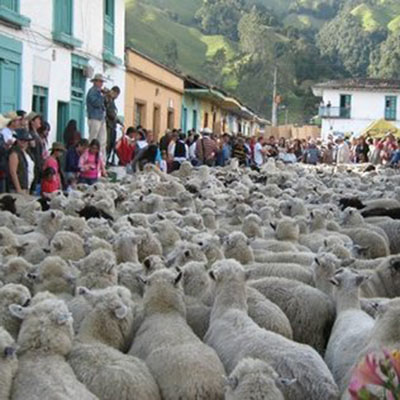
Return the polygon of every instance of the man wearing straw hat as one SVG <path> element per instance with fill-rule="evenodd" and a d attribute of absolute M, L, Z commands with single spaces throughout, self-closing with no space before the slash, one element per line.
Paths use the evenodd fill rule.
<path fill-rule="evenodd" d="M 105 159 L 105 155 L 107 140 L 107 136 L 105 116 L 105 107 L 103 90 L 102 89 L 105 79 L 101 74 L 96 74 L 91 81 L 94 84 L 87 94 L 86 101 L 88 118 L 89 134 L 89 142 L 96 138 L 100 143 L 100 150 L 104 159 Z"/>

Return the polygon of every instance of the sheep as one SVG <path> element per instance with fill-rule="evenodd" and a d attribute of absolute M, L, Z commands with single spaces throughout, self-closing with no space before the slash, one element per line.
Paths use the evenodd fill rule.
<path fill-rule="evenodd" d="M 242 232 L 237 231 L 231 233 L 225 240 L 224 250 L 224 254 L 225 258 L 231 258 L 235 259 L 244 265 L 254 262 L 254 254 L 252 248 L 249 246 L 250 242 Z"/>
<path fill-rule="evenodd" d="M 187 263 L 191 261 L 195 261 L 207 263 L 207 259 L 199 245 L 190 242 L 184 241 L 180 241 L 176 246 L 174 250 L 169 253 L 166 258 L 166 263 L 169 268 L 179 266 L 177 267 L 182 267 Z"/>
<path fill-rule="evenodd" d="M 200 248 L 204 253 L 208 261 L 207 266 L 210 267 L 216 261 L 224 258 L 224 255 L 222 251 L 219 237 L 208 233 L 201 233 L 194 236 L 193 241 L 200 246 Z"/>
<path fill-rule="evenodd" d="M 315 287 L 321 291 L 329 296 L 333 295 L 332 283 L 329 281 L 340 267 L 340 261 L 334 254 L 326 253 L 320 253 L 315 257 L 313 262 L 311 266 Z"/>
<path fill-rule="evenodd" d="M 73 338 L 72 319 L 64 302 L 56 299 L 45 299 L 30 307 L 24 308 L 16 304 L 10 305 L 10 312 L 22 321 L 21 328 L 18 339 L 18 370 L 13 382 L 11 399 L 16 400 L 41 400 L 47 398 L 66 398 L 88 400 L 94 400 L 98 398 L 88 391 L 85 386 L 77 380 L 65 357 L 71 351 Z"/>
<path fill-rule="evenodd" d="M 216 281 L 216 298 L 212 310 L 209 329 L 205 337 L 205 342 L 215 349 L 226 369 L 227 373 L 231 373 L 240 361 L 246 357 L 252 357 L 269 363 L 278 373 L 289 378 L 296 378 L 296 382 L 285 388 L 284 393 L 285 398 L 296 399 L 338 399 L 338 389 L 326 365 L 316 351 L 309 346 L 294 342 L 278 334 L 260 328 L 247 316 L 245 270 L 236 260 L 223 260 L 216 263 L 210 272 L 210 276 Z"/>
<path fill-rule="evenodd" d="M 314 282 L 312 272 L 301 266 L 293 263 L 275 263 L 261 264 L 255 263 L 250 265 L 246 268 L 248 272 L 248 279 L 258 279 L 270 276 L 281 277 L 297 280 L 306 284 L 313 285 Z"/>
<path fill-rule="evenodd" d="M 336 318 L 328 344 L 325 355 L 325 360 L 333 375 L 338 386 L 341 391 L 345 389 L 343 386 L 343 380 L 356 360 L 359 353 L 362 349 L 374 325 L 374 319 L 365 312 L 361 310 L 359 296 L 359 288 L 367 277 L 358 273 L 358 272 L 347 269 L 339 269 L 331 279 L 331 281 L 337 288 L 335 293 L 337 314 Z"/>
<path fill-rule="evenodd" d="M 31 282 L 28 277 L 29 273 L 34 271 L 34 266 L 23 258 L 21 257 L 13 257 L 5 264 L 1 265 L 0 270 L 0 279 L 4 284 L 9 283 L 18 283 L 23 285 L 31 289 Z"/>
<path fill-rule="evenodd" d="M 68 361 L 72 367 L 78 379 L 93 393 L 105 400 L 111 400 L 117 398 L 123 400 L 138 398 L 145 400 L 160 400 L 159 390 L 155 381 L 144 362 L 132 356 L 121 353 L 132 340 L 134 317 L 134 308 L 129 291 L 121 287 L 114 287 L 92 292 L 88 288 L 79 287 L 78 292 L 90 302 L 92 307 L 82 323 L 75 343 L 68 357 Z"/>
<path fill-rule="evenodd" d="M 223 379 L 224 369 L 214 350 L 202 343 L 189 327 L 185 320 L 186 313 L 183 290 L 180 284 L 182 277 L 182 272 L 175 273 L 170 270 L 164 269 L 155 272 L 149 277 L 144 280 L 145 285 L 144 302 L 145 318 L 136 336 L 129 353 L 141 358 L 145 361 L 159 386 L 162 398 L 168 400 L 180 398 L 223 399 L 224 385 Z M 168 364 L 168 370 L 164 366 Z"/>
<path fill-rule="evenodd" d="M 168 220 L 162 220 L 164 221 L 159 221 L 153 224 L 153 228 L 156 233 L 156 238 L 160 241 L 163 250 L 163 254 L 166 255 L 171 251 L 172 251 L 175 245 L 181 238 L 173 222 Z"/>
<path fill-rule="evenodd" d="M 293 329 L 293 337 L 296 341 L 310 345 L 323 355 L 335 317 L 335 308 L 331 298 L 317 289 L 298 281 L 291 280 L 283 278 L 270 277 L 252 281 L 249 281 L 249 285 L 256 289 L 268 299 L 278 305 L 287 316 Z"/>
<path fill-rule="evenodd" d="M 116 256 L 117 262 L 118 264 L 128 262 L 137 263 L 139 262 L 138 255 L 138 239 L 134 233 L 129 231 L 121 231 L 116 237 L 113 244 L 113 249 Z"/>
<path fill-rule="evenodd" d="M 201 212 L 201 216 L 203 220 L 203 224 L 206 229 L 211 230 L 215 230 L 218 228 L 218 224 L 215 213 L 212 209 L 208 208 L 204 208 Z"/>
<path fill-rule="evenodd" d="M 61 230 L 71 232 L 85 236 L 88 234 L 89 230 L 88 226 L 84 218 L 69 216 L 65 215 L 62 221 L 61 228 Z"/>
<path fill-rule="evenodd" d="M 249 214 L 244 218 L 242 226 L 242 231 L 248 238 L 252 238 L 257 237 L 262 238 L 264 237 L 264 233 L 262 227 L 262 221 L 260 217 L 258 215 L 254 214 Z"/>
<path fill-rule="evenodd" d="M 107 250 L 98 249 L 79 261 L 74 263 L 81 273 L 76 282 L 76 286 L 84 286 L 90 289 L 96 288 L 99 289 L 109 287 L 117 284 L 118 280 L 118 272 L 116 266 L 115 254 Z"/>
<path fill-rule="evenodd" d="M 33 290 L 34 294 L 44 291 L 48 291 L 62 299 L 69 300 L 72 298 L 75 291 L 75 284 L 80 272 L 71 264 L 68 263 L 63 259 L 57 256 L 50 256 L 39 264 L 36 271 L 29 274 L 28 276 L 33 282 Z"/>
<path fill-rule="evenodd" d="M 270 252 L 272 253 L 266 252 L 255 252 L 255 263 L 293 263 L 306 267 L 310 267 L 316 255 L 311 252 Z"/>
<path fill-rule="evenodd" d="M 281 378 L 270 365 L 263 361 L 252 358 L 244 358 L 237 365 L 228 378 L 225 396 L 225 400 L 248 400 L 252 399 L 275 400 L 284 400 L 285 398 L 279 387 L 292 385 L 296 380 Z"/>
<path fill-rule="evenodd" d="M 18 361 L 16 357 L 17 349 L 14 338 L 2 327 L 0 325 L 0 398 L 5 400 L 10 398 L 13 379 L 14 379 L 17 372 L 18 366 Z"/>
<path fill-rule="evenodd" d="M 29 291 L 24 285 L 10 283 L 0 287 L 0 326 L 7 330 L 10 335 L 15 339 L 17 338 L 21 323 L 21 321 L 13 316 L 9 311 L 9 306 L 12 304 L 17 304 L 21 306 L 26 307 L 30 304 L 31 299 L 31 295 Z"/>
<path fill-rule="evenodd" d="M 54 236 L 50 243 L 51 256 L 58 256 L 66 260 L 77 261 L 85 256 L 84 243 L 83 239 L 75 233 L 63 231 L 58 231 Z"/>
<path fill-rule="evenodd" d="M 383 297 L 392 298 L 400 296 L 400 256 L 393 256 L 383 261 L 379 266 L 372 274 L 366 282 L 361 286 L 361 295 L 364 297 Z"/>
<path fill-rule="evenodd" d="M 381 228 L 386 234 L 388 238 L 389 242 L 390 252 L 392 254 L 400 254 L 400 240 L 399 236 L 400 228 L 400 220 L 389 220 L 387 221 L 379 221 L 372 223 L 377 227 Z"/>
<path fill-rule="evenodd" d="M 113 251 L 113 245 L 107 241 L 98 237 L 94 236 L 90 236 L 85 242 L 84 246 L 86 255 L 88 255 L 98 249 L 108 250 L 109 251 Z"/>
<path fill-rule="evenodd" d="M 150 229 L 138 228 L 134 229 L 134 231 L 137 236 L 137 240 L 138 246 L 137 248 L 138 258 L 141 263 L 147 257 L 151 255 L 156 255 L 163 256 L 163 251 L 162 246 L 160 242 Z"/>

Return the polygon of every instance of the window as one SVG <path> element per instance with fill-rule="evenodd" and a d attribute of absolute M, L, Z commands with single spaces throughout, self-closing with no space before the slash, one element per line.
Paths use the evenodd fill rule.
<path fill-rule="evenodd" d="M 21 69 L 22 43 L 1 35 L 0 36 L 0 113 L 18 109 L 20 105 L 20 100 L 21 78 L 20 80 Z"/>
<path fill-rule="evenodd" d="M 340 118 L 347 118 L 345 119 L 351 118 L 351 95 L 341 95 L 340 98 Z"/>
<path fill-rule="evenodd" d="M 205 113 L 204 114 L 204 128 L 208 128 L 208 124 L 209 120 L 208 122 L 209 116 L 207 112 Z"/>
<path fill-rule="evenodd" d="M 160 106 L 156 105 L 154 105 L 153 114 L 153 132 L 156 140 L 157 139 L 158 139 L 160 132 Z"/>
<path fill-rule="evenodd" d="M 138 125 L 143 126 L 145 121 L 145 106 L 143 103 L 135 102 L 135 116 L 134 114 L 135 127 L 140 126 Z"/>
<path fill-rule="evenodd" d="M 167 119 L 167 129 L 171 129 L 170 130 L 174 129 L 174 110 L 170 109 L 168 110 Z"/>
<path fill-rule="evenodd" d="M 59 101 L 57 104 L 57 141 L 60 142 L 64 142 L 63 134 L 69 119 L 69 104 L 64 102 Z"/>
<path fill-rule="evenodd" d="M 34 86 L 33 88 L 32 105 L 32 111 L 42 115 L 46 120 L 47 118 L 48 102 L 48 89 L 43 87 L 38 86 Z"/>
<path fill-rule="evenodd" d="M 192 126 L 193 130 L 195 130 L 196 132 L 197 128 L 197 110 L 193 110 L 193 117 Z"/>
<path fill-rule="evenodd" d="M 113 65 L 118 65 L 122 64 L 122 60 L 114 56 L 115 46 L 115 0 L 104 0 L 104 13 L 103 46 L 104 50 L 103 53 L 103 57 L 105 61 Z"/>
<path fill-rule="evenodd" d="M 386 96 L 385 99 L 385 118 L 386 120 L 395 121 L 397 118 L 397 97 L 395 96 Z"/>
<path fill-rule="evenodd" d="M 19 28 L 25 27 L 30 25 L 30 19 L 26 17 L 19 14 L 20 8 L 20 0 L 0 0 L 0 20 L 2 20 Z"/>
<path fill-rule="evenodd" d="M 53 30 L 53 40 L 54 40 L 68 47 L 80 47 L 83 42 L 73 37 L 73 0 L 53 0 L 54 13 Z"/>
<path fill-rule="evenodd" d="M 188 111 L 186 107 L 183 107 L 182 110 L 182 130 L 185 134 L 186 133 L 188 129 L 187 130 L 187 125 Z"/>

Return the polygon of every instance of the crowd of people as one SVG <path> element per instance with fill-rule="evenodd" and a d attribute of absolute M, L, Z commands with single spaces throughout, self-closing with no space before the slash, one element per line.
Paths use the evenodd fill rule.
<path fill-rule="evenodd" d="M 368 163 L 400 166 L 400 146 L 394 135 L 389 133 L 380 139 L 335 137 L 331 134 L 326 141 L 317 140 L 313 138 L 288 140 L 284 138 L 245 137 L 239 134 L 234 136 L 227 133 L 216 135 L 207 127 L 199 133 L 193 130 L 186 133 L 176 129 L 167 132 L 157 141 L 152 132 L 140 126 L 124 128 L 123 118 L 118 116 L 118 112 L 115 102 L 121 90 L 116 86 L 109 90 L 103 87 L 105 80 L 102 75 L 96 74 L 92 80 L 93 84 L 87 95 L 86 101 L 89 131 L 89 140 L 82 137 L 75 120 L 69 121 L 64 131 L 63 142 L 55 142 L 50 146 L 48 140 L 51 126 L 36 112 L 27 113 L 21 110 L 9 112 L 0 116 L 0 193 L 9 192 L 47 196 L 51 193 L 76 187 L 77 183 L 94 184 L 100 176 L 107 176 L 107 166 L 114 166 L 118 157 L 118 165 L 125 166 L 129 172 L 134 173 L 148 163 L 156 164 L 162 171 L 168 173 L 178 170 L 184 161 L 190 161 L 192 165 L 225 166 L 232 158 L 236 158 L 240 165 L 258 169 L 271 157 L 287 163 L 301 162 L 313 165 L 320 163 L 333 164 Z M 118 130 L 122 133 L 118 139 Z"/>

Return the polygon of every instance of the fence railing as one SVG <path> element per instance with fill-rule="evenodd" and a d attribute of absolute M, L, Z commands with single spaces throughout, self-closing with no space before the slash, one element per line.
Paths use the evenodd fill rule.
<path fill-rule="evenodd" d="M 346 107 L 335 107 L 323 106 L 319 108 L 319 116 L 322 118 L 340 118 L 347 119 L 351 118 L 351 109 Z"/>

